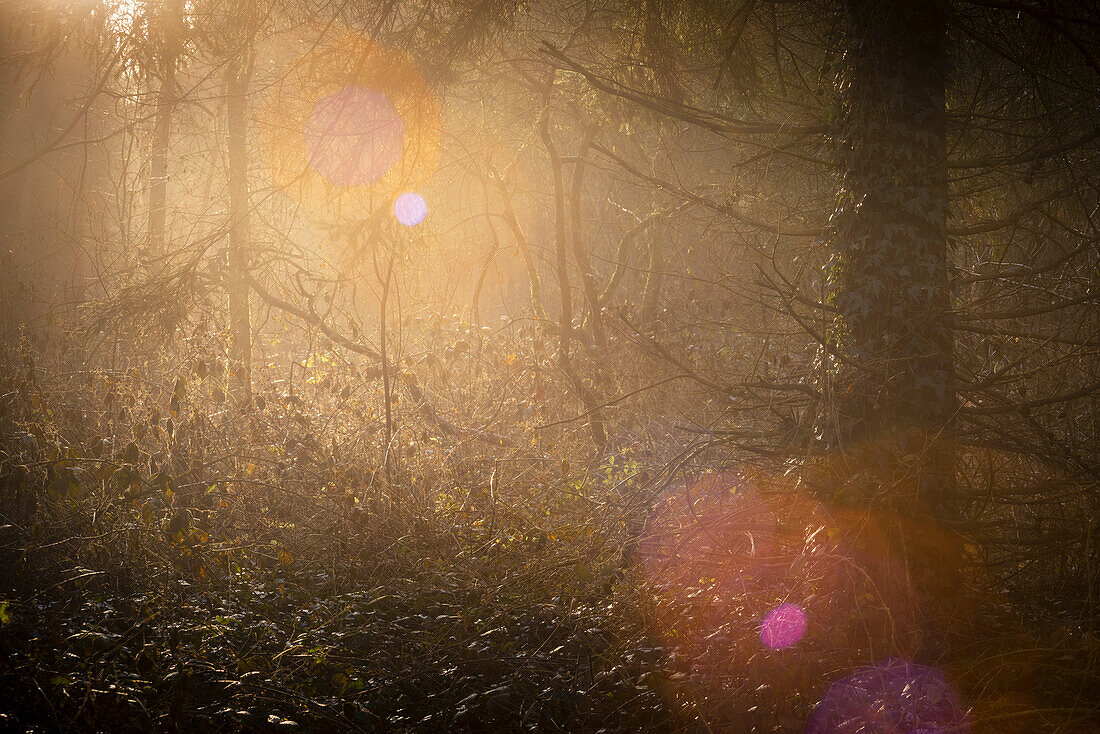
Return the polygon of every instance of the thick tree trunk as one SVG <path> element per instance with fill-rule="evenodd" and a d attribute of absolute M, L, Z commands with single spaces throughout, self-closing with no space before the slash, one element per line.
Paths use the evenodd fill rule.
<path fill-rule="evenodd" d="M 941 0 L 847 0 L 846 105 L 841 138 L 842 190 L 832 222 L 834 256 L 829 272 L 831 295 L 838 314 L 832 335 L 834 413 L 828 421 L 836 448 L 849 457 L 846 476 L 837 477 L 846 501 L 890 508 L 885 521 L 906 569 L 895 569 L 909 579 L 928 620 L 924 633 L 917 632 L 918 647 L 926 653 L 942 654 L 949 602 L 958 597 L 961 542 L 950 530 L 955 483 L 952 426 L 955 407 L 946 212 L 947 204 L 945 87 L 946 4 Z"/>
<path fill-rule="evenodd" d="M 248 284 L 249 208 L 247 133 L 247 91 L 252 61 L 243 54 L 230 61 L 227 70 L 227 147 L 228 151 L 229 229 L 228 265 L 226 282 L 230 328 L 229 352 L 230 372 L 230 393 L 239 405 L 247 404 L 251 398 L 251 354 L 252 350 Z"/>
<path fill-rule="evenodd" d="M 946 63 L 946 8 L 942 1 L 848 0 L 847 7 L 849 40 L 846 114 L 841 155 L 845 179 L 833 221 L 835 257 L 830 272 L 833 300 L 840 316 L 834 335 L 839 374 L 835 439 L 842 448 L 891 436 L 901 442 L 900 452 L 923 458 L 924 477 L 908 499 L 927 507 L 941 505 L 950 493 L 950 426 L 955 409 L 946 219 L 947 195 L 945 89 Z"/>

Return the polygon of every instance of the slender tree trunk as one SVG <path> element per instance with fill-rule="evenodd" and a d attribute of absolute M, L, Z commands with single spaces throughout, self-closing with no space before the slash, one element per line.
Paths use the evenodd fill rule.
<path fill-rule="evenodd" d="M 564 184 L 561 157 L 549 133 L 548 123 L 544 120 L 540 126 L 540 135 L 550 157 L 555 197 L 555 235 L 558 284 L 561 295 L 561 320 L 559 326 L 559 346 L 558 365 L 569 381 L 574 392 L 585 406 L 589 431 L 598 450 L 602 451 L 606 447 L 607 439 L 601 402 L 593 390 L 584 382 L 572 361 L 570 350 L 572 331 L 572 307 L 568 267 L 565 218 L 566 214 Z"/>
<path fill-rule="evenodd" d="M 149 213 L 149 251 L 156 255 L 164 254 L 168 168 L 168 154 L 171 125 L 172 109 L 174 105 L 175 64 L 173 60 L 163 71 L 164 75 L 157 96 L 157 107 L 150 174 Z"/>
<path fill-rule="evenodd" d="M 394 460 L 391 454 L 393 450 L 394 424 L 392 406 L 392 379 L 388 349 L 388 313 L 387 309 L 394 264 L 394 255 L 391 251 L 388 257 L 388 263 L 384 279 L 378 265 L 376 254 L 374 263 L 376 274 L 382 287 L 380 302 L 379 345 L 383 383 L 385 424 L 384 449 L 384 461 L 388 484 L 392 494 L 393 486 L 393 466 Z"/>
<path fill-rule="evenodd" d="M 170 0 L 155 11 L 155 19 L 161 38 L 160 84 L 157 93 L 150 170 L 148 243 L 151 254 L 159 256 L 165 253 L 168 170 L 168 162 L 173 114 L 177 97 L 176 73 L 181 41 L 180 30 L 183 23 L 184 6 L 182 0 Z"/>
<path fill-rule="evenodd" d="M 623 234 L 616 248 L 615 261 L 615 267 L 603 290 L 599 295 L 598 302 L 601 308 L 605 307 L 609 304 L 616 293 L 629 266 L 628 262 L 631 258 L 630 251 L 639 235 L 656 220 L 656 214 L 651 214 L 644 219 L 635 224 Z"/>
<path fill-rule="evenodd" d="M 664 226 L 650 229 L 647 251 L 647 262 L 640 313 L 641 323 L 647 328 L 654 323 L 660 304 L 660 300 L 663 282 L 664 252 L 663 244 L 665 233 Z"/>
<path fill-rule="evenodd" d="M 230 364 L 230 393 L 239 405 L 247 404 L 251 398 L 251 356 L 252 352 L 248 276 L 249 221 L 250 211 L 248 182 L 247 121 L 247 93 L 252 63 L 251 52 L 238 54 L 229 63 L 227 69 L 227 127 L 229 214 L 230 219 L 227 278 L 228 310 L 230 326 L 229 360 Z"/>
<path fill-rule="evenodd" d="M 546 148 L 551 162 L 555 207 L 554 213 L 555 231 L 556 271 L 561 301 L 559 328 L 559 364 L 566 369 L 570 362 L 570 345 L 572 330 L 572 306 L 566 245 L 565 198 L 561 157 L 550 135 L 547 121 L 543 120 L 540 126 L 540 133 L 543 143 Z"/>
<path fill-rule="evenodd" d="M 547 318 L 542 302 L 540 277 L 531 250 L 531 246 L 520 224 L 511 202 L 511 198 L 503 180 L 499 177 L 494 177 L 500 191 L 504 207 L 503 217 L 513 233 L 518 248 L 523 259 L 529 282 L 530 300 L 534 316 L 541 322 L 546 322 Z"/>
<path fill-rule="evenodd" d="M 586 321 L 590 329 L 594 342 L 601 348 L 606 348 L 606 338 L 604 333 L 598 287 L 592 270 L 589 252 L 584 233 L 582 212 L 583 182 L 587 167 L 586 154 L 597 132 L 597 127 L 591 126 L 587 131 L 582 141 L 575 165 L 571 190 L 572 218 L 572 243 L 574 258 L 581 273 L 581 282 L 584 290 L 587 313 Z"/>
<path fill-rule="evenodd" d="M 685 91 L 677 80 L 678 62 L 669 36 L 672 25 L 670 21 L 672 5 L 664 0 L 643 0 L 639 6 L 642 19 L 641 37 L 640 41 L 642 57 L 652 76 L 652 83 L 662 96 L 676 103 L 682 103 L 685 99 Z M 647 269 L 641 306 L 640 318 L 644 328 L 652 328 L 660 308 L 665 262 L 665 250 L 664 245 L 668 232 L 663 225 L 660 229 L 650 229 Z M 677 134 L 672 125 L 665 121 L 658 121 L 658 129 L 661 136 L 673 136 Z"/>

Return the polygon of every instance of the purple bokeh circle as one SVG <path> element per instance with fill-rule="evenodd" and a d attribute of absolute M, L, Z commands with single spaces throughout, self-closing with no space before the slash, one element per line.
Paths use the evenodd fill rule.
<path fill-rule="evenodd" d="M 321 99 L 314 105 L 304 130 L 305 146 L 310 165 L 333 183 L 340 185 L 356 185 L 371 184 L 383 177 L 397 162 L 402 154 L 405 124 L 390 99 L 382 92 L 360 86 L 349 86 Z"/>
<path fill-rule="evenodd" d="M 393 209 L 395 217 L 405 226 L 414 226 L 423 221 L 427 213 L 427 205 L 425 199 L 420 195 L 413 192 L 405 192 L 398 196 L 394 203 Z"/>
<path fill-rule="evenodd" d="M 764 645 L 772 650 L 792 647 L 799 642 L 805 632 L 807 625 L 807 620 L 804 611 L 796 604 L 782 604 L 769 612 L 765 617 L 761 625 L 760 638 Z"/>
<path fill-rule="evenodd" d="M 966 715 L 958 697 L 943 674 L 938 670 L 903 660 L 890 660 L 860 670 L 832 685 L 807 722 L 804 734 L 869 734 L 873 732 L 904 732 L 908 734 L 968 734 L 969 728 Z"/>

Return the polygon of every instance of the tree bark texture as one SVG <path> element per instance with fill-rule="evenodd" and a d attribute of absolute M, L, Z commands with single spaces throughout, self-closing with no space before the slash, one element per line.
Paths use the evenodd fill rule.
<path fill-rule="evenodd" d="M 946 219 L 948 197 L 946 167 L 946 4 L 940 0 L 846 0 L 847 40 L 839 157 L 843 174 L 839 198 L 830 226 L 834 256 L 829 265 L 830 296 L 837 313 L 830 340 L 834 413 L 828 433 L 844 461 L 834 481 L 846 503 L 885 511 L 863 529 L 854 528 L 850 540 L 854 547 L 879 548 L 865 536 L 867 531 L 884 532 L 892 546 L 882 560 L 882 582 L 904 577 L 922 621 L 909 630 L 908 654 L 935 659 L 947 652 L 950 630 L 958 628 L 953 604 L 961 599 L 962 538 L 953 530 L 955 486 L 952 428 L 955 406 L 949 259 Z"/>
<path fill-rule="evenodd" d="M 946 220 L 947 199 L 945 87 L 946 81 L 946 5 L 940 0 L 923 0 L 901 3 L 888 0 L 847 0 L 846 98 L 840 153 L 843 175 L 839 201 L 831 222 L 834 255 L 829 274 L 831 297 L 839 315 L 833 331 L 836 400 L 832 436 L 841 449 L 892 436 L 899 455 L 919 458 L 921 479 L 907 489 L 911 496 L 896 498 L 926 507 L 937 506 L 951 494 L 951 422 L 956 409 L 953 385 L 953 343 Z"/>

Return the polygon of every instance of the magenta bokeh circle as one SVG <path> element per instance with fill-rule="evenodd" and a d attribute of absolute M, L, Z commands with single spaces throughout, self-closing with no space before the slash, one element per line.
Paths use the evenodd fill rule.
<path fill-rule="evenodd" d="M 904 732 L 908 734 L 968 734 L 970 728 L 964 707 L 944 674 L 936 669 L 903 660 L 894 659 L 864 668 L 833 684 L 815 708 L 805 726 L 804 734 L 866 734 L 870 732 Z"/>
<path fill-rule="evenodd" d="M 782 649 L 791 647 L 799 642 L 806 630 L 807 620 L 805 613 L 797 604 L 783 604 L 772 609 L 765 617 L 762 623 L 760 634 L 761 640 L 765 646 L 771 649 Z"/>

